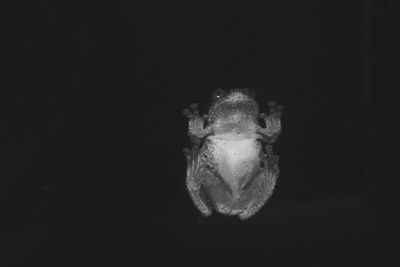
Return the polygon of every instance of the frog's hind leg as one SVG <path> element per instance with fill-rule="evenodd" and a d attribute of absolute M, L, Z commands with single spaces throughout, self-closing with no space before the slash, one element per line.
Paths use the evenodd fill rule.
<path fill-rule="evenodd" d="M 203 178 L 200 168 L 198 153 L 198 144 L 194 144 L 191 150 L 188 148 L 184 148 L 183 151 L 186 157 L 187 161 L 187 169 L 186 186 L 189 193 L 194 203 L 199 210 L 204 216 L 208 216 L 212 214 L 210 207 L 204 201 L 201 196 L 201 181 Z"/>
<path fill-rule="evenodd" d="M 273 149 L 271 145 L 266 145 L 265 148 L 265 156 L 263 159 L 264 164 L 264 168 L 268 169 L 268 171 L 273 172 L 277 178 L 279 175 L 279 169 L 278 165 L 279 161 L 279 156 L 273 154 Z"/>
<path fill-rule="evenodd" d="M 275 187 L 276 181 L 279 175 L 279 166 L 278 168 L 279 157 L 273 154 L 272 147 L 271 145 L 265 145 L 266 154 L 262 158 L 263 163 L 264 163 L 259 177 L 254 181 L 259 184 L 256 185 L 257 190 L 253 193 L 256 194 L 255 200 L 250 203 L 247 209 L 240 213 L 239 218 L 244 220 L 249 218 L 255 214 L 268 200 L 272 195 L 273 191 Z"/>

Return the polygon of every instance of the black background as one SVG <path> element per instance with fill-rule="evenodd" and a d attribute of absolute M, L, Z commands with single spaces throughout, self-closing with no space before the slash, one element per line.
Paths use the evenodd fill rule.
<path fill-rule="evenodd" d="M 5 137 L 2 150 L 5 155 L 0 183 L 0 242 L 3 265 L 107 265 L 130 266 L 140 262 L 144 266 L 270 265 L 275 266 L 389 266 L 393 250 L 392 222 L 395 159 L 389 157 L 394 134 L 389 131 L 389 114 L 394 112 L 394 89 L 399 87 L 397 59 L 399 55 L 399 5 L 387 1 L 312 1 L 217 1 L 208 3 L 197 1 L 135 1 L 83 3 L 79 1 L 11 1 L 2 8 L 7 47 L 3 62 L 7 62 L 6 78 L 1 81 L 6 103 Z M 195 208 L 185 189 L 186 162 L 181 149 L 191 144 L 187 135 L 187 121 L 181 111 L 193 102 L 199 103 L 200 111 L 205 114 L 210 104 L 210 95 L 216 88 L 250 88 L 255 91 L 261 110 L 266 111 L 268 99 L 284 104 L 283 131 L 273 149 L 280 157 L 281 174 L 273 196 L 264 208 L 247 222 L 215 214 L 204 219 Z"/>

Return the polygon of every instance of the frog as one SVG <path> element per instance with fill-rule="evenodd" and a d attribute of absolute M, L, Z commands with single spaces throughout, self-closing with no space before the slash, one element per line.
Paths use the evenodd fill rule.
<path fill-rule="evenodd" d="M 217 89 L 212 95 L 212 103 L 207 114 L 200 115 L 197 103 L 192 103 L 189 108 L 184 108 L 183 113 L 188 119 L 188 135 L 192 144 L 191 149 L 186 146 L 183 150 L 187 162 L 186 177 L 186 188 L 193 202 L 202 215 L 206 217 L 210 216 L 214 211 L 220 214 L 230 216 L 237 216 L 243 220 L 250 218 L 262 208 L 272 195 L 280 172 L 278 164 L 279 156 L 274 154 L 272 146 L 282 132 L 281 118 L 284 105 L 279 105 L 274 101 L 267 101 L 268 113 L 260 112 L 254 91 L 247 88 L 243 89 L 236 88 L 227 90 Z"/>

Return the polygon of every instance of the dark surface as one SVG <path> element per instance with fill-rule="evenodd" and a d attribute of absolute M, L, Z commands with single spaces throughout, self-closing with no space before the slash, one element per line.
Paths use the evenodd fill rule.
<path fill-rule="evenodd" d="M 384 1 L 370 5 L 368 1 L 278 1 L 258 3 L 163 1 L 148 3 L 123 2 L 82 4 L 78 1 L 9 2 L 3 9 L 2 19 L 5 23 L 7 78 L 0 81 L 7 94 L 5 137 L 2 148 L 5 155 L 0 183 L 1 210 L 0 231 L 1 265 L 108 265 L 129 266 L 139 262 L 144 266 L 252 265 L 263 266 L 390 266 L 393 253 L 394 167 L 390 113 L 394 113 L 394 89 L 399 89 L 398 64 L 400 42 L 398 30 L 399 7 Z M 267 110 L 267 101 L 274 100 L 284 105 L 283 132 L 273 149 L 280 157 L 281 174 L 273 197 L 261 211 L 248 221 L 217 215 L 202 219 L 185 190 L 186 164 L 182 149 L 190 144 L 187 133 L 187 121 L 181 110 L 196 101 L 202 113 L 207 112 L 211 93 L 218 88 L 250 88 L 255 91 L 262 112 Z"/>

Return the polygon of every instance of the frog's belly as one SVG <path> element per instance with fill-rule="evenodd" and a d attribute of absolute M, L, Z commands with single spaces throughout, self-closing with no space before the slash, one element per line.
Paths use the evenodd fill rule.
<path fill-rule="evenodd" d="M 216 138 L 212 140 L 213 151 L 215 158 L 217 162 L 218 170 L 221 175 L 225 180 L 233 185 L 237 185 L 238 179 L 249 173 L 253 168 L 258 159 L 260 147 L 256 139 L 228 140 Z"/>

